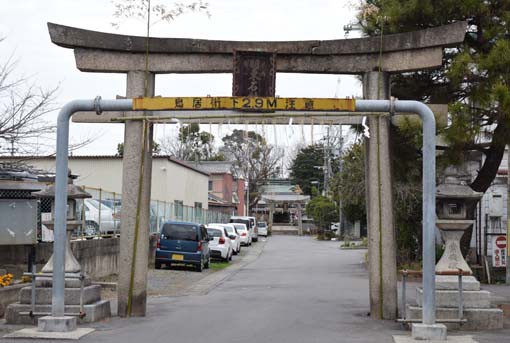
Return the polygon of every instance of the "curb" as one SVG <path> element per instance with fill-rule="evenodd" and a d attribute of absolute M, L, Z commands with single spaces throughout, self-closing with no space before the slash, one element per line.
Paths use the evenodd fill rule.
<path fill-rule="evenodd" d="M 230 266 L 218 272 L 212 274 L 199 281 L 197 284 L 191 286 L 183 292 L 182 296 L 199 295 L 205 295 L 225 281 L 236 274 L 240 270 L 255 261 L 262 253 L 267 242 L 267 240 L 263 241 L 259 241 L 253 250 L 250 250 L 250 253 L 243 257 L 240 263 Z"/>

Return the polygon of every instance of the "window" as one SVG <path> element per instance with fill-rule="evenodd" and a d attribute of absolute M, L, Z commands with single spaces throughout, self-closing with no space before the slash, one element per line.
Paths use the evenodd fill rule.
<path fill-rule="evenodd" d="M 163 239 L 174 240 L 197 241 L 198 239 L 197 230 L 198 232 L 198 227 L 189 225 L 173 224 L 164 224 L 162 231 Z"/>
<path fill-rule="evenodd" d="M 196 202 L 194 203 L 195 213 L 195 221 L 197 222 L 201 222 L 202 220 L 202 203 L 200 202 Z"/>
<path fill-rule="evenodd" d="M 208 182 L 208 190 L 211 191 L 213 190 L 213 182 L 214 181 L 210 180 Z"/>
<path fill-rule="evenodd" d="M 175 217 L 182 220 L 183 218 L 183 211 L 184 207 L 183 205 L 183 201 L 179 200 L 175 200 L 174 202 L 175 210 Z"/>

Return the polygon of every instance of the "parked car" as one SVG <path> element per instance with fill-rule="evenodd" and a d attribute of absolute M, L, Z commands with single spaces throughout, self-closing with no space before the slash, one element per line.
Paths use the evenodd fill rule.
<path fill-rule="evenodd" d="M 117 230 L 120 230 L 120 226 L 121 214 L 122 203 L 121 199 L 102 199 L 100 202 L 111 209 L 113 213 L 113 217 Z M 162 223 L 164 222 L 164 218 L 162 216 L 158 216 L 157 211 L 157 207 L 153 204 L 151 204 L 150 209 L 150 216 L 149 223 L 150 227 L 149 228 L 150 232 L 157 232 L 159 227 L 161 227 Z"/>
<path fill-rule="evenodd" d="M 237 255 L 241 250 L 241 239 L 240 235 L 234 225 L 235 224 L 223 224 L 227 232 L 232 243 L 233 249 L 235 254 Z"/>
<path fill-rule="evenodd" d="M 226 233 L 231 242 L 232 248 L 234 255 L 236 255 L 240 252 L 241 248 L 241 240 L 240 235 L 235 228 L 235 226 L 231 223 L 224 224 L 222 223 L 210 223 L 209 226 L 220 226 L 226 229 Z"/>
<path fill-rule="evenodd" d="M 255 217 L 243 216 L 232 216 L 229 222 L 232 223 L 242 223 L 246 225 L 249 228 L 253 242 L 257 242 L 258 240 L 258 231 L 256 225 L 256 221 Z"/>
<path fill-rule="evenodd" d="M 338 222 L 334 223 L 331 223 L 330 228 L 331 231 L 336 232 L 337 232 L 340 227 L 340 223 Z"/>
<path fill-rule="evenodd" d="M 114 219 L 113 214 L 113 210 L 109 207 L 94 199 L 84 199 L 83 205 L 83 209 L 85 217 L 85 226 L 84 230 L 85 234 L 90 236 L 98 233 L 109 234 L 116 233 L 120 227 L 120 222 Z M 82 213 L 82 207 L 78 206 L 79 213 Z"/>
<path fill-rule="evenodd" d="M 188 222 L 167 221 L 162 224 L 158 239 L 155 260 L 155 268 L 160 269 L 163 264 L 170 266 L 173 264 L 180 264 L 193 265 L 199 273 L 205 268 L 209 268 L 211 255 L 209 246 L 211 240 L 204 225 Z"/>
<path fill-rule="evenodd" d="M 268 233 L 268 227 L 266 222 L 260 221 L 261 222 L 257 222 L 258 235 L 267 237 Z"/>
<path fill-rule="evenodd" d="M 237 230 L 240 235 L 241 245 L 248 246 L 252 244 L 251 234 L 245 224 L 241 223 L 232 223 Z"/>
<path fill-rule="evenodd" d="M 228 262 L 232 259 L 233 252 L 232 245 L 229 238 L 225 228 L 219 225 L 207 225 L 207 234 L 211 237 L 210 246 L 209 244 L 211 258 L 221 259 Z"/>

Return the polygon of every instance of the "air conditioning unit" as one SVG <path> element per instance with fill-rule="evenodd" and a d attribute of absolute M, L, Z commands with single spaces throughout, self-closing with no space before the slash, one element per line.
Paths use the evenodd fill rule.
<path fill-rule="evenodd" d="M 503 212 L 503 197 L 502 195 L 497 193 L 493 193 L 491 197 L 489 199 L 489 206 L 488 213 L 490 217 L 502 217 L 504 213 Z"/>

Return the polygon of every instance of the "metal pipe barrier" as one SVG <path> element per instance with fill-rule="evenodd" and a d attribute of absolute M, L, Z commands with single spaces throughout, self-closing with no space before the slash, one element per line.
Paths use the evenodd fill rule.
<path fill-rule="evenodd" d="M 435 275 L 441 275 L 458 276 L 458 319 L 444 319 L 436 320 L 437 323 L 464 323 L 468 321 L 464 318 L 463 289 L 462 277 L 472 275 L 468 271 L 464 271 L 460 268 L 458 271 L 436 272 Z M 418 270 L 401 270 L 400 272 L 402 276 L 401 306 L 401 318 L 397 319 L 397 322 L 405 323 L 422 322 L 418 319 L 408 319 L 406 313 L 407 307 L 406 294 L 407 280 L 408 276 L 423 276 L 423 272 Z"/>
<path fill-rule="evenodd" d="M 31 308 L 29 312 L 20 312 L 19 315 L 27 315 L 33 318 L 37 316 L 44 316 L 52 314 L 52 312 L 35 312 L 36 300 L 36 280 L 38 276 L 44 276 L 37 273 L 35 265 L 32 265 L 32 273 L 24 272 L 23 276 L 31 276 Z M 68 279 L 80 279 L 80 302 L 79 313 L 65 313 L 66 316 L 77 316 L 81 319 L 85 317 L 86 313 L 84 310 L 84 287 L 85 275 L 81 272 L 79 276 L 67 276 Z"/>
<path fill-rule="evenodd" d="M 435 151 L 436 132 L 435 118 L 431 110 L 425 105 L 419 101 L 385 100 L 357 100 L 339 101 L 343 99 L 331 99 L 326 101 L 334 101 L 338 107 L 320 110 L 327 112 L 339 112 L 338 117 L 345 116 L 345 112 L 350 112 L 354 106 L 354 112 L 375 113 L 385 112 L 390 113 L 401 112 L 418 114 L 421 118 L 423 123 L 423 271 L 423 323 L 430 325 L 435 323 L 435 277 L 434 273 L 435 261 Z M 55 211 L 54 269 L 53 278 L 52 303 L 52 316 L 59 317 L 64 315 L 64 292 L 65 276 L 64 267 L 66 235 L 67 172 L 68 162 L 69 119 L 76 111 L 95 111 L 98 115 L 105 111 L 139 111 L 150 110 L 154 111 L 175 110 L 175 99 L 154 98 L 103 100 L 98 97 L 93 100 L 74 100 L 65 105 L 61 110 L 58 117 L 57 128 L 56 184 Z M 124 117 L 123 120 L 147 120 L 151 117 L 140 117 L 136 118 Z M 292 118 L 294 114 L 288 111 L 278 116 Z M 145 105 L 156 101 L 158 106 L 151 108 Z M 244 112 L 239 112 L 238 117 L 249 115 Z M 283 102 L 287 99 L 281 98 L 274 98 L 279 102 Z M 313 110 L 309 116 L 314 117 Z M 217 108 L 218 111 L 226 108 Z M 322 103 L 325 99 L 319 99 Z"/>

